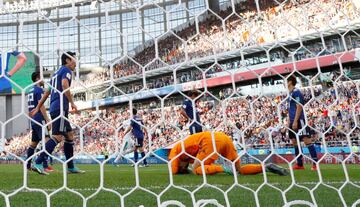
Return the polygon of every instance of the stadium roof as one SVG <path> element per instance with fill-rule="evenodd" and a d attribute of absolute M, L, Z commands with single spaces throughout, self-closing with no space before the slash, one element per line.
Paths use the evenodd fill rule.
<path fill-rule="evenodd" d="M 70 5 L 73 3 L 76 5 L 92 4 L 92 5 L 96 6 L 97 3 L 111 1 L 109 0 L 45 0 L 47 1 L 41 0 L 0 0 L 0 3 L 1 13 L 7 13 L 5 12 L 14 13 L 32 11 L 40 9 L 47 9 L 57 7 L 61 7 Z M 129 4 L 136 2 L 138 1 L 136 0 L 126 0 L 125 2 Z M 114 0 L 114 2 L 120 2 L 125 0 Z"/>
<path fill-rule="evenodd" d="M 202 58 L 198 58 L 187 63 L 180 63 L 173 65 L 170 67 L 163 67 L 156 69 L 148 71 L 145 75 L 147 77 L 152 77 L 161 75 L 167 73 L 172 72 L 175 68 L 178 70 L 183 70 L 192 67 L 195 65 L 201 66 L 200 65 L 210 64 L 214 63 L 214 59 L 217 59 L 218 62 L 238 57 L 242 54 L 244 55 L 253 54 L 267 50 L 274 47 L 274 43 L 269 43 L 261 46 L 256 45 L 242 49 L 235 50 L 222 53 L 215 56 L 207 56 Z M 338 34 L 338 32 L 343 33 L 347 31 L 354 31 L 360 28 L 360 20 L 356 20 L 351 25 L 343 24 L 345 25 L 340 25 L 335 29 L 337 30 L 329 29 L 320 32 L 313 32 L 303 35 L 301 38 L 302 41 L 308 41 L 317 39 Z M 142 77 L 136 74 L 120 78 L 114 81 L 113 84 L 122 84 L 133 81 L 137 81 L 142 79 Z M 275 44 L 280 45 L 285 45 L 298 44 L 299 42 L 298 38 L 293 38 L 280 41 Z M 94 89 L 96 88 L 107 87 L 111 85 L 110 81 L 106 81 L 100 85 L 96 85 L 89 86 Z M 83 88 L 77 91 L 80 92 L 85 90 Z"/>
<path fill-rule="evenodd" d="M 39 9 L 46 9 L 55 7 L 59 7 L 69 5 L 73 3 L 81 3 L 86 2 L 88 1 L 80 0 L 61 0 L 63 1 L 57 0 L 48 0 L 44 1 L 40 0 L 18 0 L 20 1 L 14 0 L 0 0 L 1 9 L 1 13 L 17 13 L 24 12 L 35 11 Z"/>

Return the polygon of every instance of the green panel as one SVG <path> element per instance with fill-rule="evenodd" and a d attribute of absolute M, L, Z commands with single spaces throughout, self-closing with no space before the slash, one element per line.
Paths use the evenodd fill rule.
<path fill-rule="evenodd" d="M 33 52 L 24 52 L 27 58 L 27 60 L 22 68 L 15 73 L 11 78 L 11 80 L 15 82 L 17 85 L 23 89 L 32 84 L 31 75 L 36 69 L 36 61 L 35 57 L 36 57 Z M 17 59 L 15 56 L 11 56 L 9 62 L 9 70 L 15 66 Z M 21 89 L 12 84 L 13 92 L 14 90 L 16 94 L 21 94 Z"/>

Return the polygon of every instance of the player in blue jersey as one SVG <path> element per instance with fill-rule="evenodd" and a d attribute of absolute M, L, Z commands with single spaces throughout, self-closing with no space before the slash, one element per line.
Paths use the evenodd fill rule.
<path fill-rule="evenodd" d="M 305 169 L 303 165 L 303 159 L 302 155 L 299 156 L 299 149 L 302 149 L 298 145 L 296 135 L 299 135 L 299 140 L 304 142 L 308 149 L 310 154 L 311 158 L 316 162 L 318 161 L 317 154 L 314 144 L 311 138 L 311 132 L 310 127 L 306 126 L 305 117 L 303 110 L 303 105 L 305 104 L 303 96 L 299 89 L 295 88 L 297 81 L 295 75 L 288 78 L 287 82 L 289 93 L 288 104 L 288 108 L 289 118 L 288 116 L 289 124 L 289 137 L 292 141 L 295 151 L 295 155 L 299 157 L 297 158 L 297 164 L 292 169 L 298 170 Z M 317 170 L 316 164 L 317 163 L 313 163 L 312 170 Z"/>
<path fill-rule="evenodd" d="M 135 139 L 134 158 L 135 164 L 138 160 L 138 156 L 139 152 L 140 152 L 143 159 L 143 166 L 148 167 L 148 165 L 145 157 L 145 153 L 143 148 L 144 138 L 147 137 L 147 132 L 143 122 L 141 118 L 137 115 L 137 111 L 134 107 L 133 109 L 133 117 L 131 121 L 130 125 L 126 130 L 124 134 L 125 135 L 131 131 Z"/>
<path fill-rule="evenodd" d="M 50 81 L 51 85 L 51 91 L 47 90 L 42 98 L 39 102 L 35 109 L 31 112 L 31 116 L 38 112 L 50 94 L 51 92 L 50 105 L 50 115 L 52 120 L 54 120 L 52 124 L 52 138 L 46 143 L 45 148 L 47 152 L 51 154 L 59 142 L 61 142 L 65 137 L 64 146 L 64 153 L 67 161 L 73 157 L 74 147 L 74 134 L 71 127 L 70 123 L 67 121 L 69 112 L 69 104 L 74 112 L 72 113 L 77 113 L 77 107 L 73 101 L 73 97 L 69 89 L 71 85 L 72 77 L 72 73 L 76 66 L 75 53 L 71 52 L 65 52 L 61 57 L 62 66 L 54 73 Z M 37 159 L 34 168 L 41 174 L 46 174 L 43 168 L 42 164 L 46 158 L 46 153 L 43 151 Z M 67 169 L 68 173 L 84 173 L 84 171 L 80 170 L 74 166 L 73 159 L 67 162 L 68 167 Z"/>
<path fill-rule="evenodd" d="M 2 65 L 2 57 L 0 53 L 0 77 L 3 73 L 5 75 L 1 77 L 0 78 L 0 94 L 9 94 L 13 92 L 12 90 L 12 86 L 10 81 L 4 77 L 5 76 L 7 76 L 9 78 L 15 74 L 25 63 L 27 60 L 27 59 L 24 53 L 16 51 L 12 51 L 14 52 L 7 53 L 7 55 L 5 63 L 7 65 L 3 66 Z M 9 61 L 11 56 L 15 56 L 17 59 L 17 61 L 14 67 L 10 70 L 9 69 Z M 3 72 L 3 68 L 4 69 L 4 73 L 1 72 Z"/>
<path fill-rule="evenodd" d="M 193 104 L 192 100 L 194 100 L 198 95 L 198 93 L 195 89 L 194 91 L 190 91 L 189 94 L 188 94 L 191 100 L 187 99 L 183 102 L 183 108 L 180 113 L 181 113 L 181 115 L 185 117 L 187 120 L 188 121 L 192 122 L 192 123 L 189 128 L 190 134 L 192 134 L 202 132 L 202 128 L 199 113 L 195 106 L 193 106 Z M 195 118 L 194 120 L 194 116 L 195 114 Z"/>
<path fill-rule="evenodd" d="M 42 129 L 41 124 L 44 125 L 50 121 L 47 115 L 46 110 L 44 106 L 42 106 L 39 112 L 38 112 L 32 117 L 33 121 L 31 121 L 31 127 L 32 131 L 31 142 L 29 147 L 27 151 L 27 159 L 31 157 L 34 154 L 35 150 L 39 143 L 42 139 L 42 134 L 43 130 Z M 40 81 L 40 73 L 38 72 L 34 72 L 31 77 L 33 82 L 36 83 L 30 90 L 28 94 L 28 108 L 30 113 L 38 104 L 38 103 L 41 99 L 43 94 L 44 94 L 43 85 L 44 85 L 42 81 Z M 51 172 L 53 171 L 52 167 L 47 165 L 47 159 L 43 164 L 43 166 L 46 172 Z M 27 169 L 30 170 L 31 168 L 31 161 L 30 159 L 27 163 Z M 47 130 L 45 132 L 45 137 L 47 141 L 49 137 L 49 134 Z M 49 126 L 49 131 L 51 128 L 51 126 Z"/>

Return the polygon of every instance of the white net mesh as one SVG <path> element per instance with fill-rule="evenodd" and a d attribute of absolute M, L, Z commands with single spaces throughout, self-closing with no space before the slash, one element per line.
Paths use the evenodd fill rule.
<path fill-rule="evenodd" d="M 359 95 L 360 1 L 356 0 L 255 0 L 191 0 L 177 1 L 173 0 L 59 1 L 6 1 L 0 1 L 1 53 L 0 99 L 0 206 L 230 206 L 360 206 L 359 107 Z M 66 137 L 43 159 L 56 169 L 46 176 L 40 176 L 26 167 L 37 164 L 48 141 L 46 128 L 63 127 L 67 121 L 72 125 L 74 154 L 71 159 L 66 159 L 71 137 Z M 54 115 L 54 106 L 49 101 L 45 103 L 49 118 L 48 122 L 29 124 L 35 118 L 28 114 L 34 99 L 33 87 L 45 82 L 44 90 L 52 91 L 51 96 L 59 95 L 59 114 Z M 76 52 L 74 71 L 56 83 L 58 71 L 62 64 L 62 55 L 66 53 L 65 64 L 72 65 L 69 51 Z M 190 150 L 186 141 L 191 131 L 210 131 L 210 140 L 194 144 Z M 143 146 L 145 157 L 139 152 L 137 163 L 133 152 L 138 143 L 136 127 L 140 127 L 145 134 Z M 178 159 L 189 163 L 189 174 L 171 174 Z M 289 171 L 289 176 L 273 175 L 268 163 L 274 163 Z M 221 148 L 217 132 L 223 132 L 232 139 L 226 149 Z M 71 105 L 69 118 L 65 114 L 69 91 L 79 112 L 75 114 Z M 86 174 L 68 175 L 68 164 L 73 163 Z M 242 167 L 247 166 L 261 174 L 251 175 L 244 169 L 237 169 L 240 160 Z M 30 76 L 35 70 L 40 72 L 40 80 L 33 83 Z M 176 155 L 168 160 L 169 151 L 181 143 Z M 59 89 L 57 83 L 64 87 L 64 79 L 71 83 L 68 90 Z M 303 121 L 294 130 L 293 115 Z M 236 146 L 237 159 L 230 158 L 231 147 Z M 306 170 L 296 170 L 301 156 Z M 37 125 L 41 141 L 33 137 Z M 287 83 L 296 81 L 295 90 Z M 57 139 L 57 134 L 50 133 L 51 139 Z M 233 176 L 222 172 L 237 171 Z M 295 139 L 299 147 L 292 146 Z M 36 152 L 29 157 L 31 149 Z"/>

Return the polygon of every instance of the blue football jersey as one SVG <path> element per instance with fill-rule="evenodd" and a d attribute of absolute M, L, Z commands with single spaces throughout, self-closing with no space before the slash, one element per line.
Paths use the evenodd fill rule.
<path fill-rule="evenodd" d="M 294 121 L 296 114 L 296 110 L 297 104 L 301 104 L 303 106 L 305 102 L 304 99 L 304 98 L 300 90 L 299 89 L 295 89 L 290 93 L 290 97 L 288 99 L 288 109 L 290 121 L 291 123 Z M 299 120 L 304 120 L 304 114 L 302 110 Z"/>
<path fill-rule="evenodd" d="M 11 82 L 7 79 L 3 77 L 1 77 L 0 80 L 0 93 L 11 93 L 12 91 L 12 87 Z M 17 56 L 21 53 L 17 51 L 12 51 L 14 52 L 7 53 L 6 61 L 5 64 L 6 64 L 4 68 L 2 66 L 2 57 L 0 53 L 0 69 L 1 75 L 3 68 L 5 71 L 5 73 L 6 75 L 9 69 L 9 61 L 11 56 Z"/>
<path fill-rule="evenodd" d="M 137 138 L 140 139 L 144 138 L 144 134 L 142 130 L 142 126 L 144 125 L 142 119 L 140 117 L 136 116 L 134 116 L 132 121 L 131 119 L 131 123 L 132 131 L 133 135 Z"/>
<path fill-rule="evenodd" d="M 187 99 L 183 102 L 183 107 L 188 117 L 192 120 L 194 120 L 194 116 L 193 112 L 194 108 L 191 101 Z M 199 124 L 200 122 L 200 118 L 199 113 L 196 109 L 195 107 L 195 112 L 196 120 Z"/>
<path fill-rule="evenodd" d="M 50 107 L 50 113 L 52 113 L 60 110 L 61 101 L 60 96 L 62 96 L 63 100 L 63 110 L 64 112 L 68 112 L 69 108 L 69 102 L 63 92 L 62 81 L 62 80 L 67 79 L 69 82 L 69 87 L 71 84 L 72 76 L 72 72 L 68 67 L 64 66 L 61 67 L 61 68 L 54 73 L 50 81 L 51 86 L 52 86 L 51 90 Z"/>
<path fill-rule="evenodd" d="M 28 109 L 30 113 L 38 104 L 43 95 L 44 91 L 42 88 L 35 85 L 33 88 L 31 88 L 28 94 Z M 36 122 L 42 123 L 44 120 L 44 118 L 41 112 L 40 110 L 38 113 L 37 112 L 33 118 L 33 120 L 38 121 Z M 36 123 L 32 121 L 31 124 L 32 125 L 37 125 Z"/>

